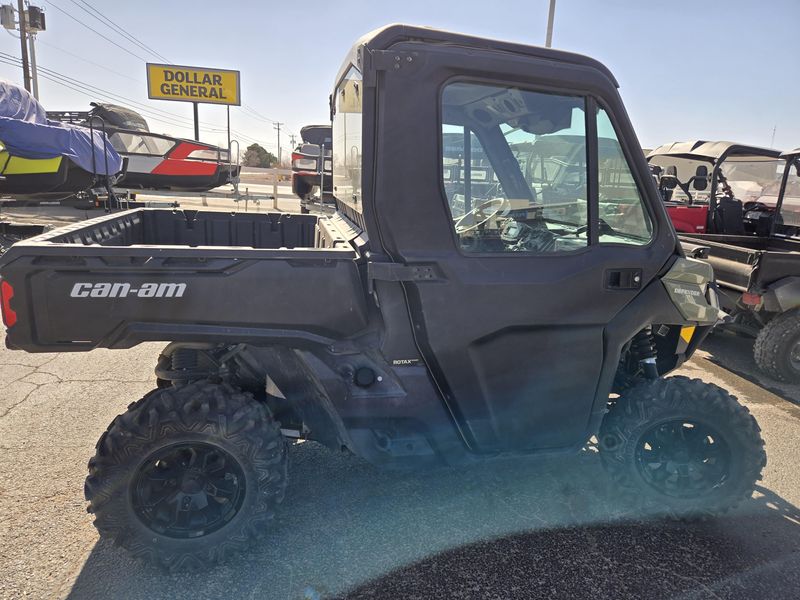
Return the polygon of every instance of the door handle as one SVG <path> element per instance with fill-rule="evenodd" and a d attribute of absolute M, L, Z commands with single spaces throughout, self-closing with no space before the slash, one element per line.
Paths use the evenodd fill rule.
<path fill-rule="evenodd" d="M 605 288 L 613 290 L 631 290 L 640 289 L 642 284 L 642 269 L 636 268 L 628 268 L 624 269 L 611 269 L 605 271 Z"/>

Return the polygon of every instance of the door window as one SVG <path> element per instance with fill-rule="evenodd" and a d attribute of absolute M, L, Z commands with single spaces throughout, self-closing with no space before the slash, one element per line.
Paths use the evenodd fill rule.
<path fill-rule="evenodd" d="M 623 153 L 614 128 L 605 110 L 599 108 L 597 116 L 598 148 L 598 171 L 599 179 L 598 192 L 600 224 L 598 229 L 600 243 L 614 243 L 634 245 L 645 245 L 652 239 L 653 227 L 628 163 Z"/>
<path fill-rule="evenodd" d="M 443 183 L 456 235 L 463 250 L 470 252 L 508 253 L 513 252 L 539 253 L 578 250 L 587 246 L 587 179 L 585 113 L 585 99 L 581 97 L 534 92 L 512 87 L 460 82 L 446 86 L 443 93 L 442 162 Z"/>

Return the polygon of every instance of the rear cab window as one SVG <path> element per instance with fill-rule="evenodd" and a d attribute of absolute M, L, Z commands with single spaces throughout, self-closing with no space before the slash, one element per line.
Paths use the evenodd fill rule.
<path fill-rule="evenodd" d="M 362 119 L 362 75 L 356 68 L 351 66 L 336 89 L 333 100 L 334 114 L 332 126 L 333 134 L 333 178 L 334 194 L 337 199 L 357 211 L 361 210 Z"/>

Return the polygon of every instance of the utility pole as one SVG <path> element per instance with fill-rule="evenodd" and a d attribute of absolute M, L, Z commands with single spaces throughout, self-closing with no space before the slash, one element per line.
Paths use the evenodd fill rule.
<path fill-rule="evenodd" d="M 295 142 L 296 138 L 295 134 L 291 134 L 289 135 L 290 141 L 290 145 L 293 150 L 295 147 Z"/>
<path fill-rule="evenodd" d="M 32 84 L 32 92 L 35 99 L 39 101 L 39 94 L 38 75 L 35 48 L 35 44 L 36 34 L 32 32 L 28 34 L 29 40 L 30 60 L 30 64 Z"/>
<path fill-rule="evenodd" d="M 24 86 L 27 91 L 31 93 L 31 81 L 29 69 L 29 63 L 27 41 L 27 25 L 24 4 L 24 0 L 18 0 L 18 10 L 21 45 L 21 54 L 23 73 Z"/>
<path fill-rule="evenodd" d="M 555 11 L 556 0 L 550 0 L 549 7 L 549 12 L 547 25 L 546 40 L 546 47 L 552 47 L 552 41 L 553 27 Z"/>
<path fill-rule="evenodd" d="M 275 122 L 274 127 L 277 131 L 278 157 L 277 155 L 278 161 L 278 166 L 280 169 L 281 163 L 281 153 L 280 136 L 280 132 L 281 126 L 285 124 L 280 122 Z"/>

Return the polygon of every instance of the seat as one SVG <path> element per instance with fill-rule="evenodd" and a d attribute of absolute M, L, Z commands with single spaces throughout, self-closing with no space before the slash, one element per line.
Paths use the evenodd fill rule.
<path fill-rule="evenodd" d="M 741 201 L 735 198 L 728 196 L 723 196 L 718 199 L 714 215 L 714 220 L 715 228 L 717 233 L 733 235 L 745 235 L 743 206 Z"/>

